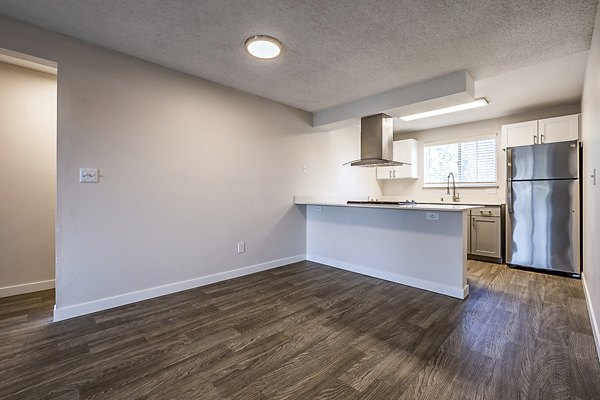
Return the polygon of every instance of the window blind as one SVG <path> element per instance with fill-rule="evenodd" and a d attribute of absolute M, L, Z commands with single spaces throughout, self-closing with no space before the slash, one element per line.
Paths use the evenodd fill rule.
<path fill-rule="evenodd" d="M 445 185 L 450 172 L 454 173 L 456 183 L 475 186 L 495 185 L 497 182 L 496 137 L 487 135 L 483 137 L 469 138 L 448 142 L 426 143 L 424 147 L 424 185 Z"/>

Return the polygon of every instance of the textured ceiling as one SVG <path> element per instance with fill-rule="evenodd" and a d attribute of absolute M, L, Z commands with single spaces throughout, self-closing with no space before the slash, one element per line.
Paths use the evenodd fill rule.
<path fill-rule="evenodd" d="M 494 76 L 475 81 L 475 98 L 484 97 L 490 102 L 489 106 L 407 122 L 395 118 L 394 127 L 396 131 L 414 131 L 458 124 L 512 115 L 562 105 L 580 102 L 588 56 L 588 51 L 578 53 L 555 59 Z"/>
<path fill-rule="evenodd" d="M 319 110 L 464 68 L 477 80 L 486 78 L 589 49 L 597 0 L 464 0 L 382 0 L 378 1 L 338 0 L 256 0 L 252 1 L 214 0 L 102 0 L 0 0 L 0 13 L 184 72 L 309 111 Z M 269 62 L 254 60 L 243 51 L 244 39 L 254 34 L 268 34 L 281 40 L 286 48 L 282 58 Z"/>

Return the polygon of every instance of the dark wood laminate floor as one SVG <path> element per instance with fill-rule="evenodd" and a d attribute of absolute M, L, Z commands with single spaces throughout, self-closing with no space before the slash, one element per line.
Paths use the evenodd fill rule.
<path fill-rule="evenodd" d="M 307 262 L 300 263 L 51 325 L 53 291 L 0 299 L 0 399 L 367 399 L 600 399 L 600 369 L 580 281 L 507 268 L 498 265 L 469 261 L 470 297 L 463 301 Z"/>

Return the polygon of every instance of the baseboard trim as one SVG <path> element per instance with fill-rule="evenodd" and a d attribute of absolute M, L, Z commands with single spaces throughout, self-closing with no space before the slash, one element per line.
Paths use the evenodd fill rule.
<path fill-rule="evenodd" d="M 168 284 L 133 292 L 74 305 L 60 308 L 55 307 L 53 320 L 56 322 L 92 313 L 128 304 L 194 288 L 242 276 L 279 267 L 285 265 L 306 260 L 305 254 L 294 256 L 271 261 L 229 271 Z"/>
<path fill-rule="evenodd" d="M 405 285 L 461 299 L 465 299 L 469 293 L 469 286 L 467 285 L 463 288 L 458 288 L 433 282 L 410 277 L 403 275 L 379 270 L 349 263 L 342 261 L 319 256 L 311 254 L 307 254 L 306 260 L 327 265 L 333 267 L 356 273 Z"/>
<path fill-rule="evenodd" d="M 55 280 L 54 279 L 50 280 L 47 280 L 17 285 L 4 287 L 0 287 L 0 298 L 23 294 L 35 292 L 44 290 L 53 289 L 55 286 Z"/>
<path fill-rule="evenodd" d="M 588 291 L 587 285 L 584 273 L 582 273 L 581 276 L 587 306 L 590 320 L 592 326 L 592 330 L 598 356 L 600 361 L 600 330 L 595 315 L 591 301 Z"/>

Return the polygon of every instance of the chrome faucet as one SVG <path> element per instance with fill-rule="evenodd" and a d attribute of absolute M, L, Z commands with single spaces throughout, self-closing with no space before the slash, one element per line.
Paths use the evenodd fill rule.
<path fill-rule="evenodd" d="M 452 176 L 453 192 L 452 200 L 453 202 L 457 202 L 460 201 L 460 195 L 456 193 L 456 189 L 454 173 L 450 172 L 447 179 L 447 195 L 450 195 L 450 176 Z"/>

